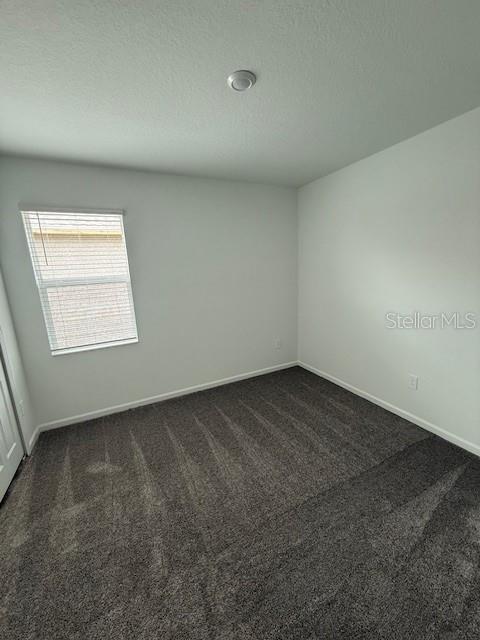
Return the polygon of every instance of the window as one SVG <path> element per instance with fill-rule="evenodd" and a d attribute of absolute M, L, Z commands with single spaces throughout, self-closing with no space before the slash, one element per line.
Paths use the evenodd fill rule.
<path fill-rule="evenodd" d="M 46 210 L 22 210 L 24 224 L 34 272 L 39 293 L 52 355 L 129 343 L 138 341 L 123 223 L 123 216 L 121 212 Z"/>

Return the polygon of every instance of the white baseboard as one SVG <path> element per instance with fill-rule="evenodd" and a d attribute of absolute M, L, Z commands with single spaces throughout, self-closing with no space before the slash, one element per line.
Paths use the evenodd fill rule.
<path fill-rule="evenodd" d="M 302 361 L 294 361 L 270 367 L 184 388 L 150 397 L 81 414 L 38 425 L 35 429 L 27 444 L 28 448 L 28 455 L 32 452 L 41 432 L 66 426 L 104 416 L 120 412 L 137 407 L 155 403 L 223 385 L 289 368 L 297 365 L 313 373 L 338 385 L 355 394 L 368 400 L 381 407 L 474 454 L 480 457 L 480 446 L 462 438 L 426 420 L 377 397 L 326 372 L 320 370 Z"/>
<path fill-rule="evenodd" d="M 285 363 L 216 380 L 141 399 L 69 417 L 38 425 L 35 430 L 28 443 L 29 453 L 30 454 L 41 432 L 79 423 L 96 418 L 120 412 L 137 407 L 155 403 L 177 397 L 239 381 L 250 378 L 297 366 L 297 361 L 294 361 Z"/>
<path fill-rule="evenodd" d="M 366 399 L 383 408 L 405 419 L 474 454 L 480 457 L 480 446 L 474 443 L 464 439 L 434 424 L 377 397 L 342 380 L 301 361 L 297 361 L 299 366 L 319 376 L 332 382 L 361 397 Z"/>
<path fill-rule="evenodd" d="M 35 446 L 41 431 L 40 425 L 38 425 L 34 430 L 33 434 L 32 435 L 26 444 L 27 448 L 27 455 L 31 455 L 32 452 Z"/>

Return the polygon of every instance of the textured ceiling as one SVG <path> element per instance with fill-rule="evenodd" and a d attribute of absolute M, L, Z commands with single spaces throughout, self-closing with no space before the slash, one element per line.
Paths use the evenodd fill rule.
<path fill-rule="evenodd" d="M 159 170 L 168 172 L 300 185 L 480 105 L 480 0 L 96 0 L 0 0 L 0 152 L 22 154 Z M 256 86 L 242 95 L 227 88 L 226 76 L 237 68 L 253 69 L 259 77 Z"/>

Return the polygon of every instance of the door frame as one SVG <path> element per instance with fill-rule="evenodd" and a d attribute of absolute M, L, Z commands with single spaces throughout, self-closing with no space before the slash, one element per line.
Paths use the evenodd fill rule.
<path fill-rule="evenodd" d="M 8 364 L 7 366 L 8 361 L 3 342 L 3 333 L 0 326 L 0 366 L 3 370 L 7 385 L 7 389 L 13 410 L 17 430 L 19 434 L 21 447 L 23 448 L 24 457 L 28 455 L 28 451 L 25 440 L 20 419 L 15 400 L 15 396 L 13 392 L 13 388 L 9 373 Z"/>

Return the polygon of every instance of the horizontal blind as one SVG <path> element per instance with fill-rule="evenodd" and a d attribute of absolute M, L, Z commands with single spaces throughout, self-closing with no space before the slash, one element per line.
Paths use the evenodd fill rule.
<path fill-rule="evenodd" d="M 101 213 L 45 211 L 22 211 L 24 225 L 46 325 L 50 347 L 53 354 L 76 349 L 85 349 L 137 340 L 137 333 L 123 223 L 123 216 L 119 213 Z"/>

